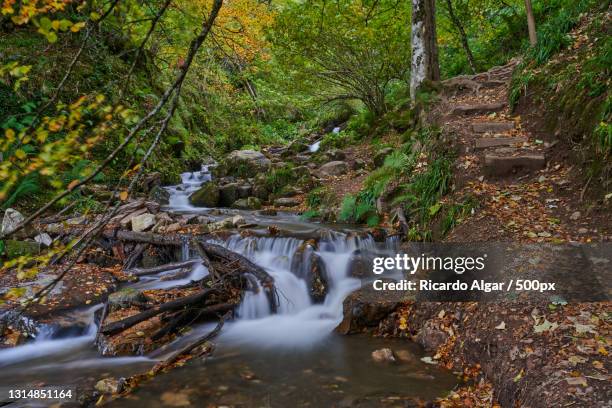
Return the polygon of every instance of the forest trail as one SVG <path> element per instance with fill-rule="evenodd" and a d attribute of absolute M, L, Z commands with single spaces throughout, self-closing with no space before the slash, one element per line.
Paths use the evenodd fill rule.
<path fill-rule="evenodd" d="M 455 165 L 455 198 L 475 197 L 480 206 L 472 215 L 449 234 L 447 241 L 466 241 L 563 242 L 587 242 L 604 240 L 611 232 L 606 229 L 605 213 L 599 214 L 594 206 L 589 207 L 583 197 L 584 179 L 580 177 L 580 166 L 567 160 L 568 146 L 562 146 L 542 129 L 537 110 L 531 110 L 524 116 L 512 111 L 508 104 L 508 92 L 513 70 L 518 62 L 514 61 L 507 65 L 461 80 L 471 88 L 466 91 L 453 95 L 438 106 L 440 117 L 437 121 L 448 131 L 455 135 L 459 152 Z"/>

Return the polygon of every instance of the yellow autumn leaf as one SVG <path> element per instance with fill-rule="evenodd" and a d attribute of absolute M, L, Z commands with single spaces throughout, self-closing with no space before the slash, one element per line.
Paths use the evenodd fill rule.
<path fill-rule="evenodd" d="M 120 200 L 123 201 L 127 200 L 128 196 L 128 192 L 126 191 L 122 191 L 119 195 Z"/>
<path fill-rule="evenodd" d="M 25 159 L 27 155 L 26 154 L 22 149 L 19 149 L 15 151 L 15 155 L 18 159 L 22 160 Z"/>
<path fill-rule="evenodd" d="M 68 190 L 71 190 L 75 188 L 75 187 L 79 182 L 79 180 L 72 180 L 74 181 L 70 182 L 68 186 L 67 185 Z"/>

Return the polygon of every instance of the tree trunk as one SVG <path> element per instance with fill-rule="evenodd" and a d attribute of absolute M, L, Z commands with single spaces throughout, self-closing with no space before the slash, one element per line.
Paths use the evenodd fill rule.
<path fill-rule="evenodd" d="M 455 14 L 452 4 L 452 0 L 446 0 L 447 7 L 449 14 L 451 20 L 453 24 L 457 29 L 459 33 L 462 45 L 466 53 L 469 65 L 473 74 L 477 72 L 475 61 L 471 50 L 469 46 L 468 40 L 463 26 L 458 18 Z"/>
<path fill-rule="evenodd" d="M 411 44 L 412 54 L 411 73 L 410 88 L 412 101 L 414 101 L 418 90 L 425 80 L 436 81 L 440 79 L 440 72 L 438 58 L 437 41 L 435 19 L 435 0 L 412 0 Z"/>
<path fill-rule="evenodd" d="M 530 43 L 533 46 L 535 46 L 537 42 L 537 34 L 536 30 L 535 21 L 532 8 L 531 0 L 525 0 L 525 5 L 527 17 L 528 26 Z"/>

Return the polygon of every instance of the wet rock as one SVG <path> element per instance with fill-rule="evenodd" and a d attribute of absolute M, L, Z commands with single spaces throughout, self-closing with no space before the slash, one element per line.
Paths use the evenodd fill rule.
<path fill-rule="evenodd" d="M 392 363 L 396 361 L 396 359 L 394 355 L 392 350 L 389 348 L 381 348 L 383 349 L 376 350 L 371 353 L 372 358 L 375 362 L 380 363 Z"/>
<path fill-rule="evenodd" d="M 448 338 L 448 334 L 442 330 L 435 327 L 432 322 L 427 322 L 423 328 L 419 332 L 416 337 L 416 341 L 423 346 L 426 350 L 431 351 L 435 351 L 446 342 Z"/>
<path fill-rule="evenodd" d="M 27 316 L 15 310 L 11 310 L 0 313 L 0 344 L 8 346 L 14 346 L 20 344 L 28 339 L 35 338 L 38 332 L 38 326 L 36 322 Z"/>
<path fill-rule="evenodd" d="M 34 241 L 47 247 L 50 247 L 53 242 L 53 240 L 49 234 L 45 233 L 42 233 L 34 237 Z"/>
<path fill-rule="evenodd" d="M 284 198 L 279 198 L 274 201 L 274 205 L 278 207 L 293 207 L 298 206 L 301 204 L 301 200 L 297 199 L 298 198 L 286 197 L 282 197 Z"/>
<path fill-rule="evenodd" d="M 123 308 L 129 307 L 135 304 L 145 303 L 147 300 L 146 296 L 140 291 L 132 288 L 125 288 L 109 295 L 108 300 L 109 309 L 112 311 Z"/>
<path fill-rule="evenodd" d="M 319 168 L 319 173 L 324 176 L 339 176 L 347 173 L 348 169 L 347 163 L 342 161 L 334 161 L 326 163 Z"/>
<path fill-rule="evenodd" d="M 219 204 L 220 196 L 220 192 L 218 186 L 213 182 L 207 182 L 198 190 L 192 194 L 189 198 L 190 203 L 195 206 L 200 207 L 215 207 Z"/>
<path fill-rule="evenodd" d="M 388 147 L 382 149 L 377 152 L 373 159 L 375 167 L 381 167 L 384 163 L 385 160 L 387 156 L 391 154 L 394 150 L 393 148 Z"/>
<path fill-rule="evenodd" d="M 309 279 L 308 280 L 310 295 L 314 303 L 323 303 L 328 293 L 328 274 L 323 261 L 318 254 L 312 252 L 310 271 Z"/>
<path fill-rule="evenodd" d="M 390 294 L 386 292 L 375 291 L 371 286 L 366 286 L 350 294 L 345 300 L 343 304 L 343 320 L 335 330 L 343 334 L 350 334 L 363 332 L 370 328 L 377 327 L 380 321 L 394 311 L 402 299 L 400 294 Z"/>
<path fill-rule="evenodd" d="M 233 182 L 228 184 L 222 185 L 219 190 L 219 205 L 223 207 L 230 207 L 238 198 L 238 187 L 239 187 L 238 183 Z"/>
<path fill-rule="evenodd" d="M 244 185 L 239 185 L 237 188 L 237 198 L 247 198 L 252 195 L 253 187 L 249 184 L 242 184 Z"/>
<path fill-rule="evenodd" d="M 247 210 L 256 210 L 261 208 L 262 206 L 261 202 L 258 198 L 254 197 L 249 197 L 247 198 L 239 199 L 232 204 L 232 208 Z"/>
<path fill-rule="evenodd" d="M 142 232 L 147 230 L 151 228 L 155 225 L 156 221 L 154 215 L 149 213 L 145 213 L 134 217 L 131 219 L 132 231 L 138 232 Z"/>
<path fill-rule="evenodd" d="M 235 215 L 237 216 L 232 217 L 231 221 L 233 226 L 237 226 L 241 225 L 246 224 L 246 221 L 244 217 L 240 215 Z"/>
<path fill-rule="evenodd" d="M 96 391 L 100 392 L 102 394 L 116 394 L 121 392 L 123 388 L 124 384 L 124 379 L 106 378 L 101 380 L 96 383 L 95 387 Z"/>
<path fill-rule="evenodd" d="M 418 362 L 418 358 L 411 352 L 408 350 L 397 350 L 393 353 L 397 359 L 398 360 L 403 363 L 414 364 Z"/>
<path fill-rule="evenodd" d="M 277 211 L 273 209 L 265 209 L 257 212 L 257 214 L 267 216 L 275 216 L 277 215 Z"/>
<path fill-rule="evenodd" d="M 148 197 L 151 200 L 161 205 L 168 205 L 169 203 L 170 194 L 167 190 L 160 186 L 154 186 L 150 191 Z"/>

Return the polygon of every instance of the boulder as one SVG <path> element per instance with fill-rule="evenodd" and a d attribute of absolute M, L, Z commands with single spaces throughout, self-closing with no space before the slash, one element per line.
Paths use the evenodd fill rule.
<path fill-rule="evenodd" d="M 249 184 L 242 184 L 237 187 L 237 197 L 240 198 L 247 198 L 252 195 L 252 191 L 253 189 L 251 185 Z"/>
<path fill-rule="evenodd" d="M 279 198 L 274 201 L 274 205 L 278 207 L 293 207 L 298 206 L 301 204 L 301 200 L 291 197 L 282 197 L 284 198 Z"/>
<path fill-rule="evenodd" d="M 228 184 L 222 185 L 219 189 L 219 201 L 218 205 L 225 207 L 230 207 L 238 198 L 238 187 L 239 187 L 238 183 L 233 182 Z"/>
<path fill-rule="evenodd" d="M 363 160 L 358 158 L 354 160 L 351 167 L 353 170 L 357 170 L 364 169 L 366 166 L 366 162 Z"/>
<path fill-rule="evenodd" d="M 428 351 L 435 351 L 441 346 L 446 343 L 449 336 L 446 332 L 441 329 L 437 328 L 433 322 L 428 321 L 424 326 L 419 332 L 416 337 L 416 341 L 424 347 Z"/>
<path fill-rule="evenodd" d="M 323 176 L 337 176 L 341 175 L 346 174 L 348 170 L 348 166 L 346 162 L 340 161 L 334 161 L 326 163 L 319 168 L 319 173 Z"/>
<path fill-rule="evenodd" d="M 254 197 L 249 197 L 247 198 L 239 199 L 232 204 L 232 208 L 247 210 L 257 210 L 261 208 L 262 206 L 261 202 L 258 198 Z"/>
<path fill-rule="evenodd" d="M 150 191 L 148 196 L 150 200 L 154 201 L 160 205 L 168 205 L 169 203 L 170 194 L 167 190 L 162 187 L 158 185 L 153 187 Z"/>
<path fill-rule="evenodd" d="M 345 299 L 343 305 L 343 320 L 335 330 L 342 334 L 350 334 L 359 333 L 373 328 L 378 327 L 380 321 L 394 311 L 403 299 L 401 293 L 388 294 L 388 292 L 376 291 L 368 285 L 354 292 Z"/>
<path fill-rule="evenodd" d="M 131 219 L 132 231 L 138 232 L 142 232 L 147 230 L 151 228 L 155 225 L 156 221 L 154 215 L 149 213 L 146 213 L 136 216 Z"/>
<path fill-rule="evenodd" d="M 223 163 L 224 171 L 226 174 L 241 177 L 252 177 L 261 172 L 265 172 L 269 170 L 271 166 L 271 161 L 260 152 L 252 150 L 237 150 L 230 153 L 225 159 Z"/>
<path fill-rule="evenodd" d="M 385 160 L 387 156 L 393 152 L 395 150 L 392 148 L 388 147 L 382 149 L 377 152 L 373 159 L 375 167 L 381 167 L 384 163 Z"/>
<path fill-rule="evenodd" d="M 220 199 L 220 191 L 216 183 L 212 182 L 207 182 L 198 190 L 192 194 L 189 198 L 190 203 L 195 206 L 200 207 L 205 207 L 209 208 L 218 206 Z"/>

